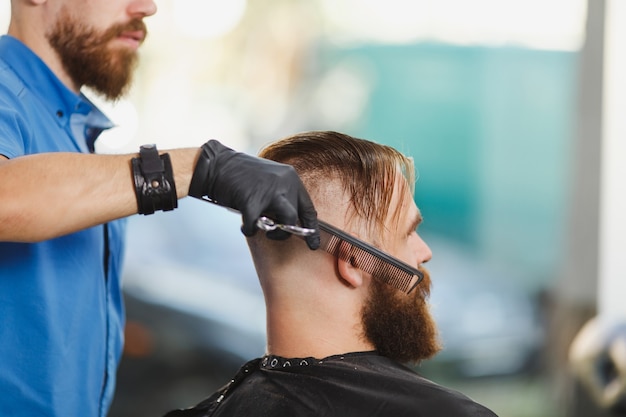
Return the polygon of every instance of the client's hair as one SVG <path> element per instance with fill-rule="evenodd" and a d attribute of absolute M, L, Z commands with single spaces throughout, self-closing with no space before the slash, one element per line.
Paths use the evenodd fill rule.
<path fill-rule="evenodd" d="M 413 193 L 415 173 L 412 159 L 405 156 L 392 147 L 332 131 L 313 131 L 300 133 L 280 140 L 262 149 L 258 156 L 279 162 L 289 164 L 295 168 L 309 192 L 313 194 L 331 180 L 338 182 L 349 197 L 353 212 L 358 218 L 367 220 L 369 232 L 379 236 L 383 231 L 396 181 L 400 171 L 406 180 L 401 185 L 402 192 Z"/>

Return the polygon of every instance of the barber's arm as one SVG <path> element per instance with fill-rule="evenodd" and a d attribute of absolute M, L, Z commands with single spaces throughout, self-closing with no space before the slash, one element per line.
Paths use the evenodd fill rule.
<path fill-rule="evenodd" d="M 46 240 L 137 213 L 140 209 L 141 197 L 132 174 L 132 159 L 139 155 L 98 155 L 74 153 L 43 153 L 19 157 L 9 160 L 0 155 L 0 241 L 15 241 L 30 242 Z M 307 192 L 292 167 L 237 152 L 216 141 L 210 141 L 199 149 L 193 148 L 168 150 L 176 192 L 176 199 L 187 195 L 192 181 L 194 192 L 190 194 L 198 198 L 206 197 L 217 204 L 240 211 L 243 219 L 242 231 L 248 236 L 256 232 L 256 219 L 262 214 L 272 215 L 280 222 L 294 224 L 299 220 L 304 227 L 317 228 L 317 216 Z M 307 238 L 308 245 L 313 249 L 319 247 L 319 234 Z M 279 233 L 267 236 L 279 239 L 288 237 Z"/>
<path fill-rule="evenodd" d="M 56 237 L 137 213 L 138 207 L 130 164 L 131 159 L 139 155 L 100 155 L 73 153 L 43 153 L 7 159 L 0 155 L 0 241 L 34 242 Z M 182 149 L 170 151 L 179 198 L 186 195 L 193 167 L 198 154 L 198 149 Z"/>

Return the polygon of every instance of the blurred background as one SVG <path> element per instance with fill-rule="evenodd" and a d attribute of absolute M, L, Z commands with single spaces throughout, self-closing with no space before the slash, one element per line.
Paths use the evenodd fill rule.
<path fill-rule="evenodd" d="M 158 13 L 147 20 L 149 32 L 131 95 L 116 103 L 101 103 L 118 126 L 98 141 L 99 153 L 135 152 L 142 143 L 156 143 L 160 149 L 200 145 L 212 137 L 241 151 L 255 153 L 270 141 L 303 130 L 335 130 L 394 146 L 414 158 L 419 174 L 415 198 L 426 220 L 419 230 L 435 254 L 429 265 L 433 281 L 431 301 L 445 347 L 440 355 L 416 369 L 430 379 L 460 390 L 504 417 L 548 417 L 603 416 L 571 377 L 567 364 L 567 347 L 582 324 L 597 312 L 600 155 L 606 1 L 577 0 L 386 0 L 158 0 Z M 264 353 L 264 304 L 236 213 L 189 198 L 175 212 L 131 218 L 124 288 L 127 305 L 127 342 L 111 417 L 160 416 L 170 409 L 193 405 L 227 382 L 242 363 Z"/>

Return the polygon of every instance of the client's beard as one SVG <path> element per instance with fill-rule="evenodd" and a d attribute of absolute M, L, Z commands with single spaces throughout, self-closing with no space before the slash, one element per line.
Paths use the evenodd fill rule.
<path fill-rule="evenodd" d="M 424 274 L 424 278 L 412 292 L 408 295 L 376 279 L 372 279 L 368 298 L 361 312 L 362 322 L 364 329 L 364 337 L 373 344 L 376 350 L 382 355 L 403 363 L 410 362 L 417 362 L 434 356 L 441 348 L 438 338 L 436 325 L 431 315 L 426 301 L 430 292 L 430 277 L 427 271 L 419 268 Z"/>

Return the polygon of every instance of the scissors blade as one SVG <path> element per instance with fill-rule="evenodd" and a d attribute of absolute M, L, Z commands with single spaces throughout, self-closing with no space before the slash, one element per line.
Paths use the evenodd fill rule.
<path fill-rule="evenodd" d="M 296 235 L 305 237 L 313 234 L 317 231 L 315 229 L 305 228 L 300 226 L 277 223 L 273 220 L 265 216 L 261 216 L 257 221 L 257 227 L 262 230 L 267 232 L 278 229 Z"/>
<path fill-rule="evenodd" d="M 278 229 L 285 231 L 292 234 L 304 237 L 312 235 L 316 233 L 316 229 L 306 228 L 300 226 L 294 225 L 288 225 L 277 223 L 273 220 L 265 216 L 261 216 L 257 221 L 256 226 L 261 230 L 266 232 Z M 204 195 L 200 200 L 213 204 L 216 203 Z M 230 208 L 226 208 L 230 211 L 237 213 L 240 211 Z"/>

